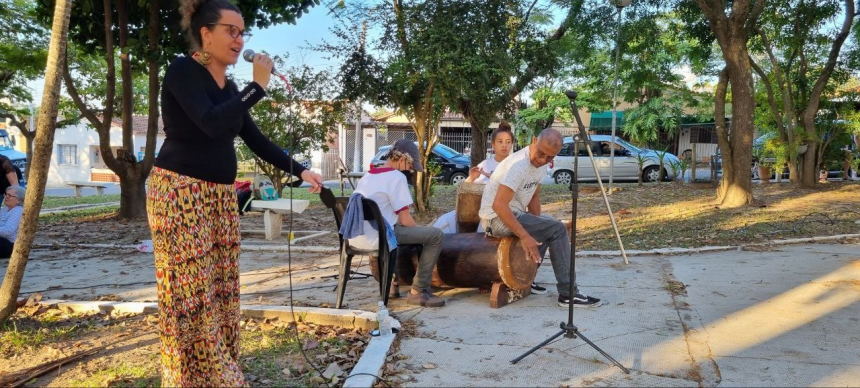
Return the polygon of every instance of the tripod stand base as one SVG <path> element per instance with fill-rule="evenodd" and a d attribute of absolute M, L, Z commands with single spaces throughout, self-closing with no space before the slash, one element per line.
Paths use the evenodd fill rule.
<path fill-rule="evenodd" d="M 560 326 L 561 330 L 541 343 L 532 348 L 525 353 L 512 360 L 511 363 L 515 364 L 534 352 L 550 343 L 559 337 L 563 335 L 568 338 L 580 338 L 622 370 L 627 374 L 631 374 L 629 370 L 591 341 L 580 333 L 578 329 L 575 325 L 561 322 Z"/>

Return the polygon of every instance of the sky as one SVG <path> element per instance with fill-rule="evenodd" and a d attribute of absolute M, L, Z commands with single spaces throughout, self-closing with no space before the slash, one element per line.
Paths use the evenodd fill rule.
<path fill-rule="evenodd" d="M 324 59 L 325 53 L 313 51 L 307 47 L 320 43 L 325 39 L 333 39 L 329 28 L 335 25 L 334 15 L 328 15 L 328 10 L 322 6 L 312 8 L 310 13 L 304 15 L 298 20 L 296 25 L 282 24 L 262 30 L 252 30 L 252 37 L 245 45 L 245 49 L 252 49 L 256 52 L 266 51 L 271 55 L 289 53 L 289 59 L 286 66 L 294 66 L 305 64 L 317 70 L 321 70 L 338 64 Z M 240 62 L 233 68 L 227 71 L 239 79 L 251 80 L 252 76 L 252 65 L 240 58 Z M 40 105 L 44 87 L 44 78 L 28 82 L 33 98 L 34 105 Z M 271 83 L 282 82 L 273 77 Z"/>

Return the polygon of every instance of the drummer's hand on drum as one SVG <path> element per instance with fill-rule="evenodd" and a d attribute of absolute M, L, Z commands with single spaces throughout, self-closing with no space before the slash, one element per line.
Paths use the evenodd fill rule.
<path fill-rule="evenodd" d="M 522 247 L 525 253 L 526 258 L 532 260 L 536 263 L 540 264 L 541 260 L 541 256 L 538 248 L 541 244 L 534 239 L 530 235 L 520 239 Z"/>

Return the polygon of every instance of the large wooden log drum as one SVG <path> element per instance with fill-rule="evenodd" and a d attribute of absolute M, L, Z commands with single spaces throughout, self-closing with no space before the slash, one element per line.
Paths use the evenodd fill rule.
<path fill-rule="evenodd" d="M 457 188 L 457 196 L 455 206 L 457 221 L 457 229 L 458 233 L 472 233 L 476 232 L 481 219 L 478 214 L 481 204 L 483 192 L 485 185 L 465 182 L 460 182 Z"/>
<path fill-rule="evenodd" d="M 458 233 L 456 234 L 446 234 L 441 253 L 433 273 L 432 286 L 437 287 L 468 288 L 489 288 L 495 283 L 502 283 L 511 289 L 520 290 L 528 289 L 536 276 L 538 265 L 531 260 L 527 260 L 518 237 L 493 238 L 477 233 Z M 397 271 L 400 284 L 411 284 L 418 265 L 419 251 L 416 246 L 407 246 L 399 249 Z"/>
<path fill-rule="evenodd" d="M 482 233 L 456 233 L 446 234 L 441 253 L 433 272 L 431 285 L 438 288 L 477 288 L 490 293 L 490 304 L 492 308 L 498 308 L 527 296 L 530 292 L 530 286 L 536 276 L 538 264 L 526 258 L 519 239 L 515 237 L 495 238 L 487 237 Z M 400 286 L 410 286 L 416 273 L 421 249 L 414 245 L 399 245 L 398 252 L 396 274 Z M 378 280 L 378 269 L 375 260 L 369 260 L 373 276 Z M 570 233 L 572 224 L 568 221 L 562 221 Z"/>

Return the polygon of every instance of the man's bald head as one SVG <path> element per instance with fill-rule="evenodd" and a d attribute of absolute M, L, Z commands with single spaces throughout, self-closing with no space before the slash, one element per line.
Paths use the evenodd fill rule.
<path fill-rule="evenodd" d="M 547 128 L 542 130 L 538 137 L 538 145 L 542 142 L 546 142 L 549 146 L 561 148 L 563 141 L 563 137 L 560 132 L 551 128 Z"/>
<path fill-rule="evenodd" d="M 531 146 L 530 156 L 530 160 L 533 166 L 537 167 L 541 167 L 551 162 L 558 153 L 562 147 L 563 137 L 558 131 L 550 128 L 547 128 L 542 131 L 538 137 L 536 143 Z"/>

